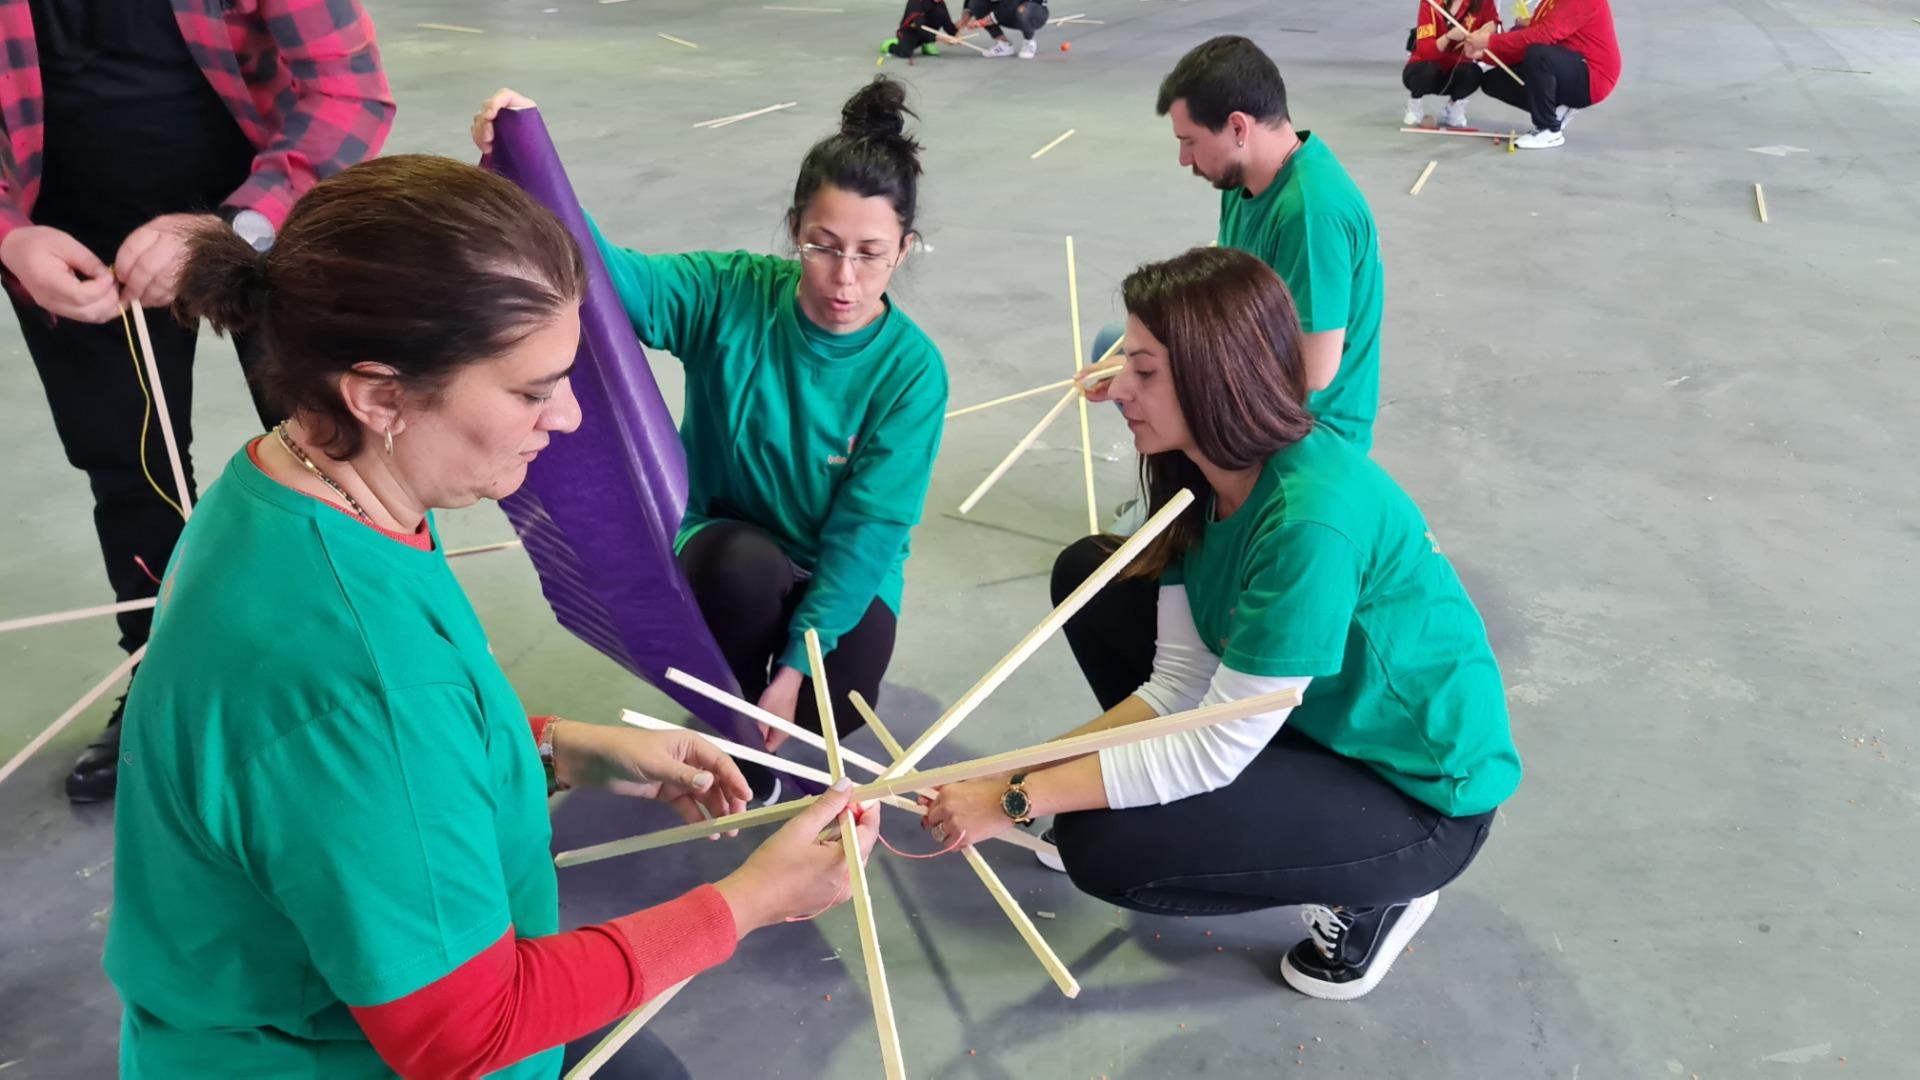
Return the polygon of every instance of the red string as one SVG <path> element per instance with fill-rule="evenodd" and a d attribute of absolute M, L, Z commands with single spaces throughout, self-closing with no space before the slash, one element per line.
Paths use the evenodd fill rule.
<path fill-rule="evenodd" d="M 936 858 L 953 852 L 964 846 L 966 835 L 964 831 L 951 840 L 945 848 L 935 852 L 924 854 L 915 854 L 904 852 L 895 847 L 882 835 L 877 836 L 879 843 L 892 853 L 902 858 L 920 860 Z M 850 897 L 850 891 L 843 894 L 837 893 L 834 899 L 821 909 L 804 916 L 788 917 L 784 921 L 790 923 L 812 921 Z M 856 807 L 856 822 L 859 813 Z"/>
<path fill-rule="evenodd" d="M 924 854 L 914 854 L 903 852 L 896 848 L 887 841 L 884 836 L 879 837 L 880 842 L 889 851 L 896 855 L 904 858 L 920 860 L 936 858 L 951 853 L 964 845 L 966 835 L 963 831 L 957 836 L 944 848 L 935 852 Z"/>
<path fill-rule="evenodd" d="M 157 585 L 162 585 L 161 579 L 155 575 L 148 565 L 141 556 L 135 555 L 134 560 L 139 568 Z"/>

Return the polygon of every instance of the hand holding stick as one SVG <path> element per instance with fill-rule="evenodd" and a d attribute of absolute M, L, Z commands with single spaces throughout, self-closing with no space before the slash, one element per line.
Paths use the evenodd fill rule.
<path fill-rule="evenodd" d="M 1521 86 L 1526 85 L 1524 80 L 1501 60 L 1486 50 L 1486 42 L 1491 33 L 1491 24 L 1482 28 L 1486 33 L 1478 37 L 1473 33 L 1468 32 L 1437 0 L 1426 0 L 1454 29 L 1467 36 L 1463 48 L 1468 59 L 1477 60 L 1476 49 L 1509 75 Z"/>

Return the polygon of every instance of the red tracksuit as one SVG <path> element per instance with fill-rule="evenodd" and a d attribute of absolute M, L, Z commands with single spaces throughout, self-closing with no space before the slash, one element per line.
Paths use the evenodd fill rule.
<path fill-rule="evenodd" d="M 1451 25 L 1425 0 L 1419 0 L 1419 19 L 1416 24 L 1414 49 L 1407 63 L 1433 62 L 1439 64 L 1443 72 L 1451 72 L 1464 58 L 1457 46 L 1443 51 L 1438 46 L 1439 39 L 1451 29 Z M 1495 0 L 1439 0 L 1468 32 L 1488 23 L 1499 25 L 1501 21 Z"/>
<path fill-rule="evenodd" d="M 1488 52 L 1515 69 L 1520 65 L 1529 46 L 1536 44 L 1557 44 L 1578 54 L 1587 62 L 1592 103 L 1598 104 L 1615 89 L 1621 73 L 1622 61 L 1608 0 L 1542 0 L 1534 10 L 1532 19 L 1526 28 L 1493 35 L 1488 43 Z"/>

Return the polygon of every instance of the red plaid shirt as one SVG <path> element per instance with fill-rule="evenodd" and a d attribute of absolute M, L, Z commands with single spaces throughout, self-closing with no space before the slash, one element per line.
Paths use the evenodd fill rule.
<path fill-rule="evenodd" d="M 257 150 L 249 180 L 224 200 L 224 206 L 257 210 L 279 227 L 296 199 L 320 178 L 376 155 L 390 130 L 395 107 L 379 60 L 372 22 L 357 0 L 172 0 L 176 21 L 193 56 Z M 0 136 L 0 237 L 28 223 L 41 178 L 44 108 L 42 84 L 29 0 L 0 0 Z"/>

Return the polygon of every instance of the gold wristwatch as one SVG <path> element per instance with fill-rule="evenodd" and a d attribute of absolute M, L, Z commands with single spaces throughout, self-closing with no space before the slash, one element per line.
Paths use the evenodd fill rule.
<path fill-rule="evenodd" d="M 1017 825 L 1026 826 L 1033 824 L 1032 802 L 1024 787 L 1027 773 L 1017 773 L 1010 778 L 1007 790 L 1002 794 L 1001 805 L 1003 810 Z"/>

